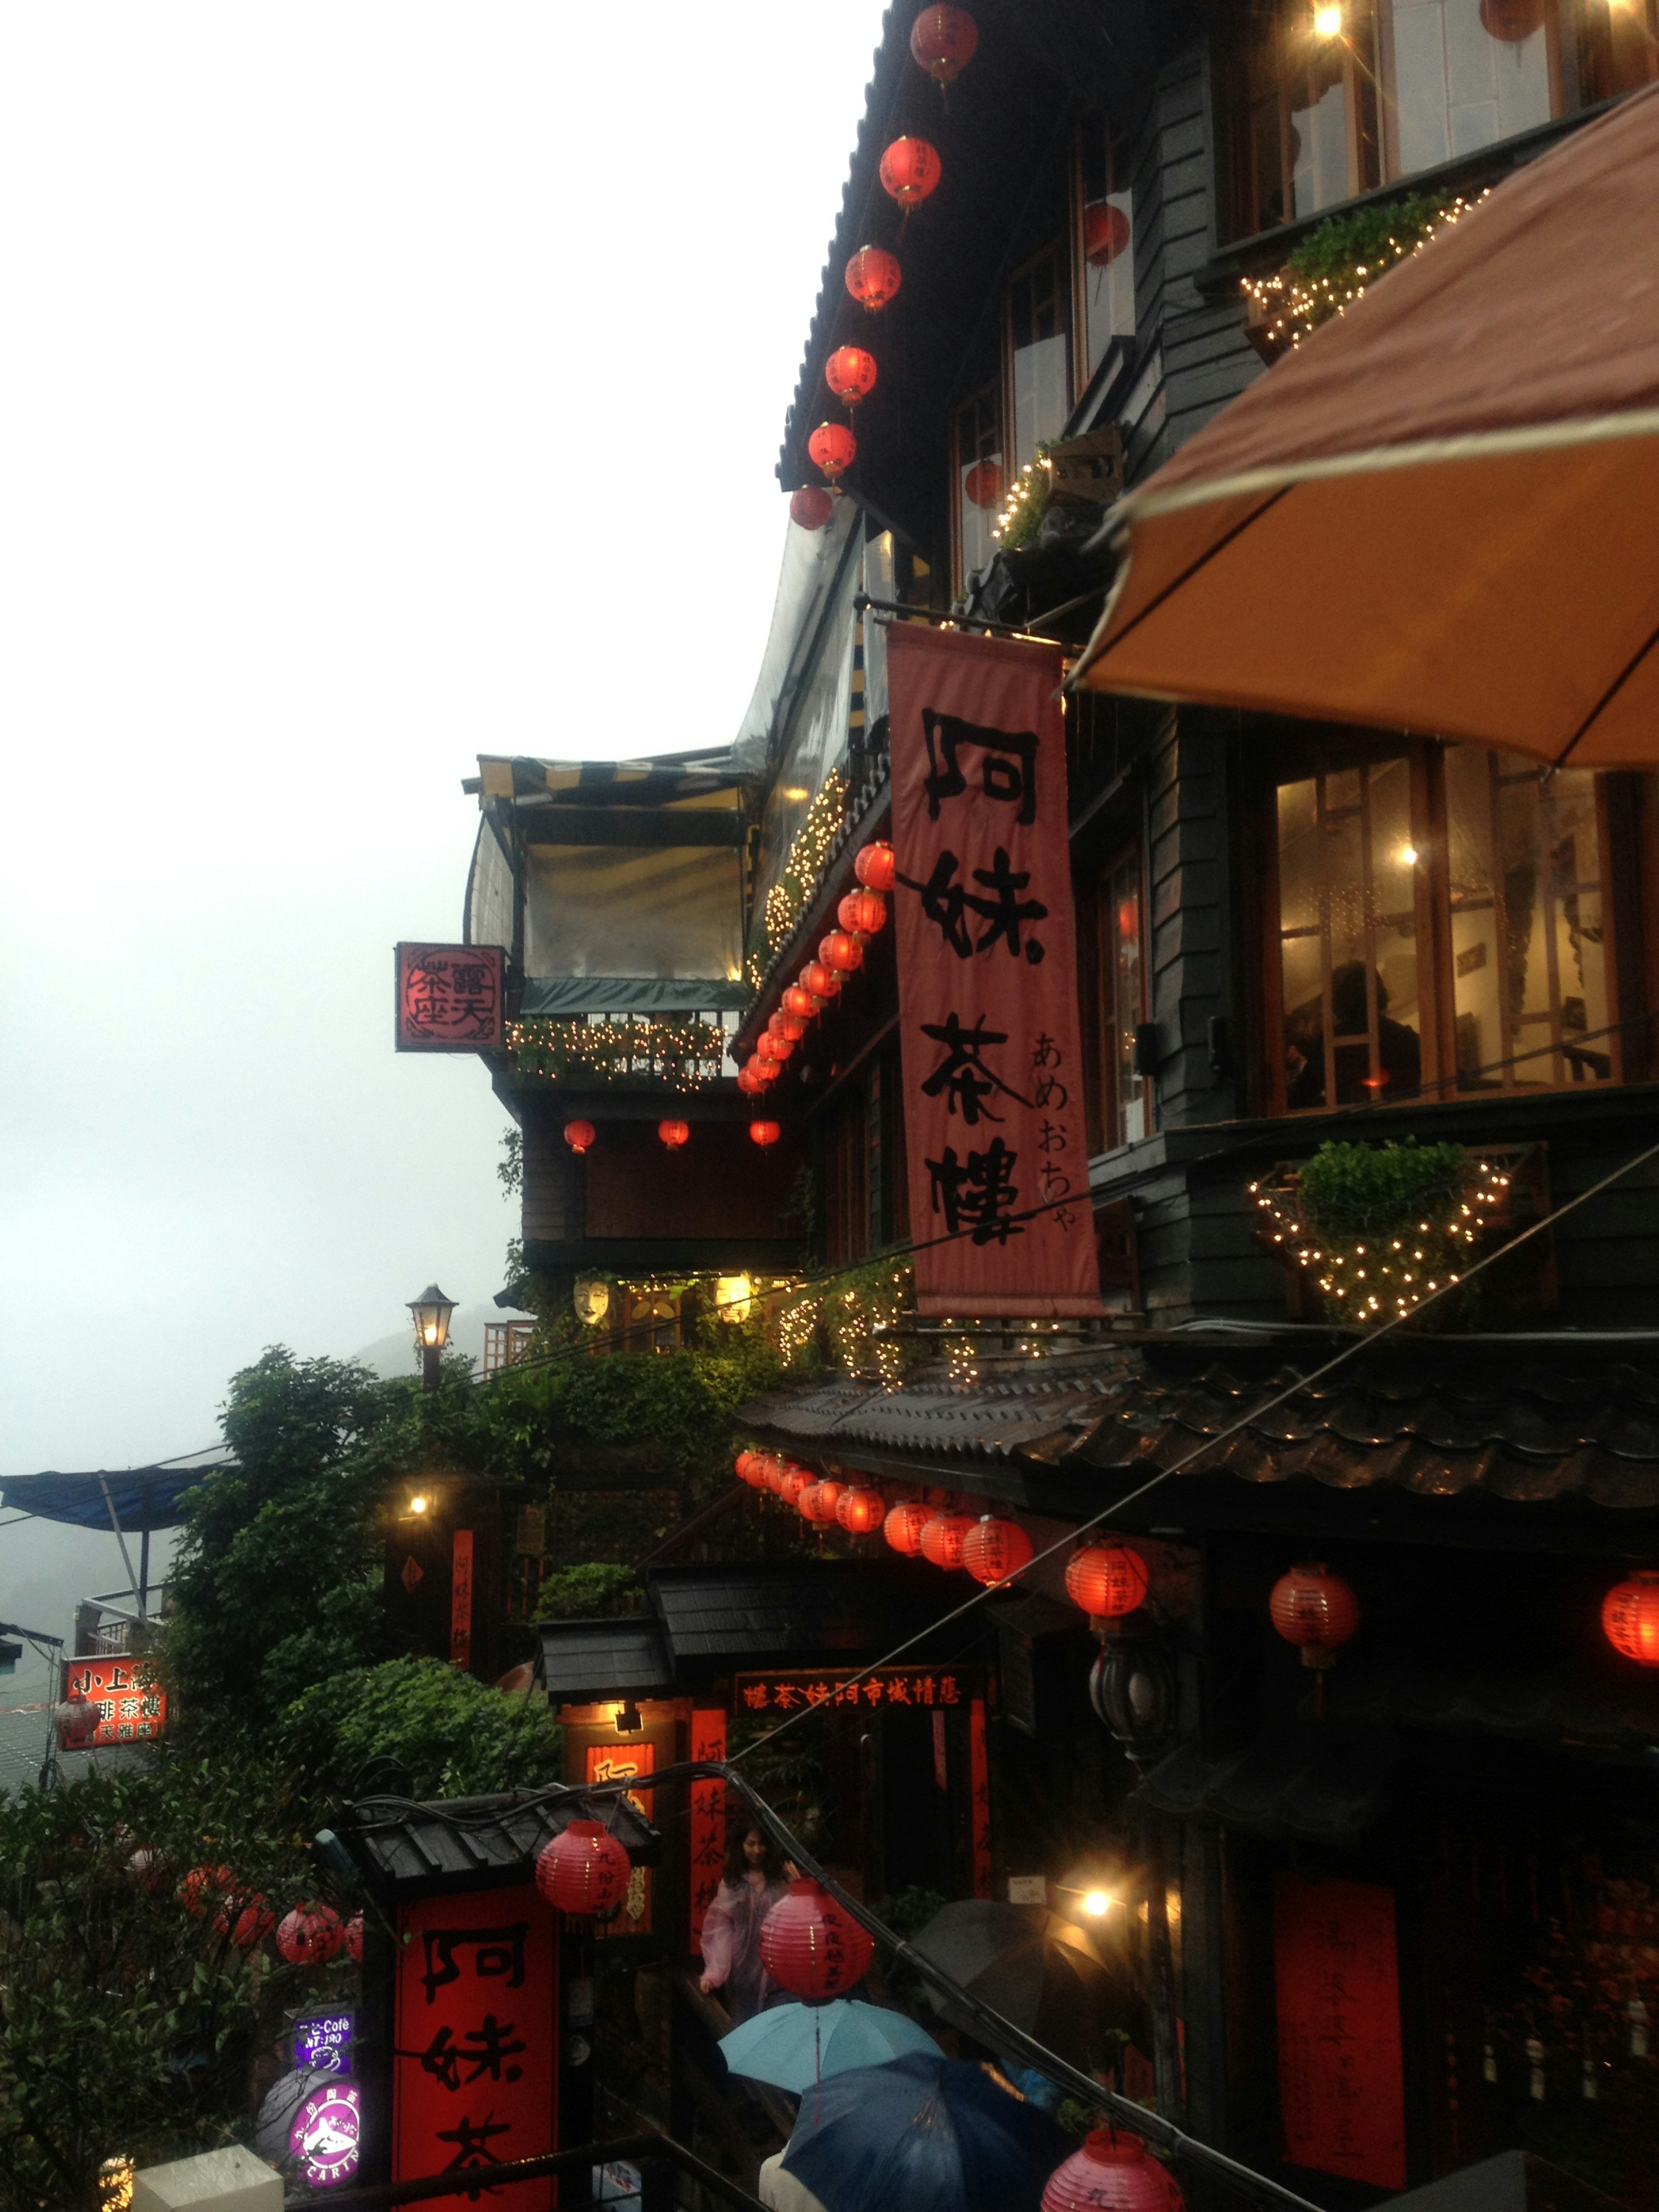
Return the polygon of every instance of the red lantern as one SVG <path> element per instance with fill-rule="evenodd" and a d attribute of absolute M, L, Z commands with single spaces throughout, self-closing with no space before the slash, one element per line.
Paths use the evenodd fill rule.
<path fill-rule="evenodd" d="M 763 1079 L 746 1065 L 736 1079 L 739 1091 L 749 1096 L 757 1096 L 767 1087 Z"/>
<path fill-rule="evenodd" d="M 857 443 L 853 432 L 846 424 L 825 421 L 812 432 L 808 441 L 808 455 L 832 483 L 837 481 L 856 457 Z"/>
<path fill-rule="evenodd" d="M 932 1565 L 947 1570 L 957 1570 L 963 1565 L 963 1548 L 967 1537 L 977 1525 L 971 1516 L 956 1511 L 935 1512 L 922 1528 L 921 1544 L 921 1555 Z"/>
<path fill-rule="evenodd" d="M 835 996 L 840 991 L 842 980 L 837 973 L 820 960 L 810 963 L 803 969 L 800 979 L 803 987 L 821 1002 Z"/>
<path fill-rule="evenodd" d="M 775 1035 L 769 1030 L 762 1035 L 757 1041 L 757 1054 L 760 1060 L 778 1066 L 787 1061 L 794 1049 L 793 1043 L 786 1037 Z"/>
<path fill-rule="evenodd" d="M 819 1010 L 818 1003 L 810 992 L 798 983 L 788 987 L 782 994 L 782 1005 L 787 1012 L 803 1022 L 815 1017 Z"/>
<path fill-rule="evenodd" d="M 778 1493 L 785 1504 L 797 1507 L 803 1493 L 816 1484 L 817 1478 L 811 1471 L 794 1462 L 784 1462 Z"/>
<path fill-rule="evenodd" d="M 1268 1607 L 1273 1625 L 1279 1636 L 1300 1648 L 1302 1664 L 1313 1668 L 1326 1668 L 1334 1664 L 1334 1650 L 1352 1638 L 1360 1619 L 1358 1602 L 1350 1586 L 1321 1564 L 1310 1563 L 1292 1568 L 1273 1587 Z"/>
<path fill-rule="evenodd" d="M 683 1120 L 665 1119 L 659 1123 L 658 1134 L 664 1146 L 672 1152 L 682 1147 L 688 1142 L 690 1132 L 688 1124 Z"/>
<path fill-rule="evenodd" d="M 827 967 L 843 975 L 858 969 L 863 963 L 862 948 L 856 939 L 840 930 L 832 933 L 822 941 L 819 948 L 820 957 Z"/>
<path fill-rule="evenodd" d="M 768 1455 L 763 1480 L 766 1486 L 775 1496 L 781 1496 L 784 1480 L 792 1465 L 777 1455 Z"/>
<path fill-rule="evenodd" d="M 192 1868 L 185 1876 L 177 1893 L 178 1901 L 192 1917 L 204 1917 L 212 1900 L 223 1896 L 234 1888 L 234 1876 L 228 1866 L 202 1866 Z"/>
<path fill-rule="evenodd" d="M 914 58 L 944 89 L 952 83 L 974 57 L 977 44 L 977 28 L 973 18 L 963 9 L 952 5 L 937 4 L 924 8 L 913 26 L 909 46 Z"/>
<path fill-rule="evenodd" d="M 1135 1613 L 1145 1601 L 1149 1585 L 1149 1571 L 1141 1554 L 1128 1546 L 1114 1540 L 1089 1542 L 1073 1553 L 1064 1573 L 1066 1591 L 1073 1601 L 1096 1620 L 1119 1620 Z"/>
<path fill-rule="evenodd" d="M 1483 29 L 1496 41 L 1516 45 L 1523 43 L 1542 27 L 1545 15 L 1544 0 L 1480 0 L 1479 16 Z"/>
<path fill-rule="evenodd" d="M 887 1515 L 883 1527 L 885 1541 L 902 1556 L 915 1557 L 921 1553 L 923 1532 L 933 1516 L 933 1509 L 918 1499 L 896 1504 Z"/>
<path fill-rule="evenodd" d="M 831 392 L 852 410 L 875 387 L 878 372 L 876 361 L 868 352 L 850 344 L 839 349 L 828 358 L 824 379 Z"/>
<path fill-rule="evenodd" d="M 837 1481 L 828 1480 L 808 1485 L 795 1499 L 797 1509 L 809 1523 L 820 1527 L 834 1524 L 837 1519 L 836 1505 L 846 1487 Z"/>
<path fill-rule="evenodd" d="M 781 1127 L 777 1121 L 757 1120 L 749 1123 L 749 1133 L 752 1141 L 757 1146 L 765 1148 L 775 1144 L 781 1136 Z"/>
<path fill-rule="evenodd" d="M 809 532 L 816 532 L 823 527 L 834 512 L 834 498 L 830 492 L 821 485 L 807 485 L 799 489 L 790 496 L 789 516 L 795 525 Z"/>
<path fill-rule="evenodd" d="M 885 1502 L 880 1492 L 872 1487 L 850 1486 L 842 1493 L 836 1504 L 836 1517 L 840 1526 L 849 1533 L 857 1535 L 870 1534 L 882 1527 L 886 1513 Z"/>
<path fill-rule="evenodd" d="M 887 918 L 886 902 L 880 894 L 866 889 L 860 889 L 847 894 L 839 902 L 837 917 L 842 930 L 855 936 L 868 937 L 878 933 L 885 925 Z"/>
<path fill-rule="evenodd" d="M 1643 1569 L 1612 1589 L 1603 1600 L 1601 1616 L 1604 1633 L 1616 1653 L 1646 1667 L 1659 1667 L 1659 1571 Z"/>
<path fill-rule="evenodd" d="M 874 891 L 890 894 L 894 890 L 896 880 L 896 858 L 891 845 L 884 842 L 877 842 L 861 848 L 854 859 L 854 872 L 860 884 Z"/>
<path fill-rule="evenodd" d="M 536 1862 L 536 1881 L 541 1894 L 557 1909 L 572 1915 L 603 1914 L 616 1911 L 627 1898 L 631 1869 L 625 1846 L 598 1820 L 574 1820 L 543 1848 Z"/>
<path fill-rule="evenodd" d="M 787 1895 L 775 1906 L 762 1925 L 759 1946 L 762 1966 L 773 1980 L 792 1995 L 811 2001 L 834 1997 L 853 1988 L 865 1974 L 873 1955 L 873 1939 L 815 1880 L 800 1876 L 791 1881 Z"/>
<path fill-rule="evenodd" d="M 736 1455 L 734 1462 L 734 1472 L 739 1480 L 753 1486 L 757 1480 L 757 1464 L 761 1455 L 752 1449 L 745 1449 Z"/>
<path fill-rule="evenodd" d="M 276 1925 L 276 1917 L 264 1895 L 256 1893 L 244 1896 L 229 1895 L 214 1916 L 213 1927 L 217 1935 L 227 1936 L 234 1948 L 251 1950 L 271 1934 Z"/>
<path fill-rule="evenodd" d="M 976 463 L 967 471 L 963 485 L 964 494 L 971 504 L 987 512 L 996 507 L 1003 497 L 1004 477 L 1000 464 L 991 460 L 982 460 Z"/>
<path fill-rule="evenodd" d="M 878 312 L 896 295 L 902 282 L 902 270 L 896 257 L 884 249 L 867 246 L 857 250 L 848 264 L 845 278 L 848 292 L 870 313 Z"/>
<path fill-rule="evenodd" d="M 82 1751 L 92 1747 L 102 1717 L 98 1705 L 79 1695 L 73 1695 L 54 1709 L 52 1718 L 58 1747 L 64 1751 Z"/>
<path fill-rule="evenodd" d="M 276 1948 L 281 1956 L 290 1964 L 319 1967 L 332 1960 L 344 1944 L 344 1932 L 338 1914 L 327 1905 L 297 1906 L 284 1917 L 276 1930 Z"/>
<path fill-rule="evenodd" d="M 879 167 L 880 180 L 884 188 L 906 213 L 928 198 L 939 183 L 942 172 L 939 156 L 933 145 L 923 138 L 902 136 L 885 149 Z"/>
<path fill-rule="evenodd" d="M 1108 268 L 1130 245 L 1132 232 L 1129 216 L 1121 208 L 1104 200 L 1085 209 L 1084 215 L 1085 252 L 1086 264 L 1094 268 Z"/>
<path fill-rule="evenodd" d="M 1091 2208 L 1105 2208 L 1105 2212 L 1184 2212 L 1184 2199 L 1172 2176 L 1160 2161 L 1148 2155 L 1140 2140 L 1108 2129 L 1092 2130 L 1083 2145 L 1051 2175 L 1042 2195 L 1041 2212 L 1091 2212 Z"/>
<path fill-rule="evenodd" d="M 975 1580 L 988 1586 L 1003 1583 L 1028 1565 L 1034 1553 L 1030 1538 L 1018 1522 L 1001 1516 L 986 1516 L 971 1528 L 962 1546 L 961 1563 Z"/>
<path fill-rule="evenodd" d="M 361 1963 L 362 1956 L 363 1930 L 363 1914 L 360 1911 L 349 1917 L 345 1925 L 345 1947 L 349 1955 L 355 1962 Z"/>
<path fill-rule="evenodd" d="M 593 1125 L 585 1119 L 575 1119 L 565 1124 L 563 1131 L 564 1139 L 576 1155 L 582 1156 L 595 1143 L 596 1133 Z"/>
<path fill-rule="evenodd" d="M 806 1024 L 805 1019 L 793 1012 L 781 1012 L 772 1017 L 772 1023 L 776 1025 L 773 1032 L 793 1044 L 800 1041 L 805 1035 Z"/>

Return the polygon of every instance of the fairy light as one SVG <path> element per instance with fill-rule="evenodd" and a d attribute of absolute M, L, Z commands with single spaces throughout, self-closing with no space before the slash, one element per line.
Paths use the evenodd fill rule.
<path fill-rule="evenodd" d="M 1379 1320 L 1403 1318 L 1437 1290 L 1462 1279 L 1454 1262 L 1461 1253 L 1466 1259 L 1497 1221 L 1512 1178 L 1488 1160 L 1471 1163 L 1463 1190 L 1443 1223 L 1418 1222 L 1418 1234 L 1431 1240 L 1427 1246 L 1413 1243 L 1408 1254 L 1402 1237 L 1389 1237 L 1379 1250 L 1377 1237 L 1371 1237 L 1372 1250 L 1358 1237 L 1346 1249 L 1337 1249 L 1327 1229 L 1317 1231 L 1302 1217 L 1296 1189 L 1291 1182 L 1252 1182 L 1247 1188 L 1258 1212 L 1258 1237 L 1281 1259 L 1318 1272 L 1314 1278 L 1321 1292 L 1334 1302 L 1340 1317 L 1365 1324 Z M 1425 1264 L 1436 1271 L 1425 1278 Z"/>
<path fill-rule="evenodd" d="M 699 1019 L 658 1020 L 640 1017 L 595 1022 L 579 1017 L 562 1019 L 538 1018 L 507 1023 L 506 1038 L 518 1075 L 556 1083 L 576 1073 L 607 1083 L 630 1076 L 650 1076 L 674 1091 L 697 1092 L 720 1077 L 728 1044 L 720 1024 Z"/>
<path fill-rule="evenodd" d="M 1471 201 L 1460 195 L 1427 219 L 1420 231 L 1401 237 L 1390 235 L 1367 261 L 1328 276 L 1294 277 L 1283 269 L 1268 277 L 1241 279 L 1241 287 L 1263 323 L 1265 337 L 1274 346 L 1287 342 L 1294 350 L 1311 331 L 1363 296 L 1368 284 L 1403 258 L 1420 252 L 1439 231 L 1453 224 L 1490 195 L 1490 187 Z M 1408 848 L 1401 854 L 1402 866 L 1415 866 L 1416 854 Z"/>
<path fill-rule="evenodd" d="M 811 802 L 803 823 L 792 841 L 777 878 L 766 894 L 762 912 L 767 944 L 773 951 L 781 946 L 815 895 L 844 822 L 848 785 L 844 772 L 832 769 Z"/>
<path fill-rule="evenodd" d="M 1015 550 L 1032 535 L 1047 508 L 1051 465 L 1046 447 L 1040 447 L 1036 459 L 1024 465 L 1011 486 L 1000 512 L 991 527 L 992 538 L 1009 550 Z"/>

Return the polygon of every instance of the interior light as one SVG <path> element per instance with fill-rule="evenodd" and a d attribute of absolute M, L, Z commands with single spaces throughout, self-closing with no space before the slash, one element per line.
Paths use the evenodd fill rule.
<path fill-rule="evenodd" d="M 409 1500 L 409 1510 L 412 1515 L 424 1515 L 428 1510 L 429 1501 L 424 1494 L 415 1494 Z"/>
<path fill-rule="evenodd" d="M 1342 27 L 1342 15 L 1340 6 L 1323 5 L 1316 7 L 1314 15 L 1314 27 L 1316 35 L 1322 39 L 1334 38 L 1340 34 Z"/>
<path fill-rule="evenodd" d="M 1108 1911 L 1113 1900 L 1109 1893 L 1102 1890 L 1096 1889 L 1086 1892 L 1082 1900 L 1082 1908 L 1085 1914 L 1094 1917 L 1103 1917 Z"/>
<path fill-rule="evenodd" d="M 796 803 L 804 802 L 811 795 L 806 788 L 799 787 L 785 787 L 781 795 L 785 800 Z"/>
<path fill-rule="evenodd" d="M 644 1725 L 642 1717 L 635 1701 L 629 1698 L 617 1706 L 614 1723 L 617 1732 L 620 1735 L 642 1732 Z"/>
<path fill-rule="evenodd" d="M 1419 856 L 1414 848 L 1408 844 L 1401 848 L 1399 856 L 1400 863 L 1404 867 L 1414 866 L 1418 860 Z"/>

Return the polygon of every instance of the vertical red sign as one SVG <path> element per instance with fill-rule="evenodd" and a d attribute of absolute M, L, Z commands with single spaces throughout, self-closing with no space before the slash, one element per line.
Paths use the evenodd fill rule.
<path fill-rule="evenodd" d="M 458 2176 L 457 2194 L 427 2201 L 440 2212 L 458 2212 L 486 2188 L 491 2166 L 549 2153 L 556 2148 L 557 2028 L 556 1917 L 532 1885 L 420 1900 L 399 1908 L 392 2128 L 392 2179 L 409 2179 L 453 2170 Z M 489 2201 L 504 2212 L 544 2212 L 556 2201 L 554 2183 L 545 2178 L 490 2191 Z"/>
<path fill-rule="evenodd" d="M 654 1747 L 649 1741 L 633 1744 L 589 1744 L 586 1751 L 586 1779 L 589 1784 L 626 1780 L 654 1771 Z M 631 1869 L 629 1890 L 623 1905 L 613 1920 L 601 1927 L 599 1933 L 610 1936 L 650 1934 L 652 1928 L 652 1876 L 649 1869 L 635 1866 Z M 629 1801 L 647 1820 L 652 1817 L 647 1800 L 637 1793 L 629 1792 Z"/>
<path fill-rule="evenodd" d="M 452 1665 L 465 1671 L 471 1666 L 473 1588 L 474 1538 L 471 1529 L 456 1529 L 453 1538 L 450 1659 Z"/>
<path fill-rule="evenodd" d="M 1394 1896 L 1389 1888 L 1340 1880 L 1310 1882 L 1285 1871 L 1275 1877 L 1274 1911 L 1276 1987 L 1281 2111 L 1287 2162 L 1396 2191 L 1406 2188 L 1402 2063 Z"/>
<path fill-rule="evenodd" d="M 1072 1316 L 1102 1311 L 1090 1200 L 1077 1000 L 1060 648 L 894 623 L 887 635 L 902 1054 L 918 1309 L 925 1316 Z"/>
<path fill-rule="evenodd" d="M 969 1765 L 974 1893 L 976 1899 L 992 1898 L 991 1822 L 986 1724 L 986 1707 L 983 1698 L 975 1698 L 969 1704 Z"/>
<path fill-rule="evenodd" d="M 726 1851 L 725 1784 L 716 1779 L 691 1783 L 688 1845 L 690 1869 L 689 1951 L 699 1953 L 705 1916 L 721 1881 Z M 723 1710 L 693 1710 L 690 1753 L 695 1761 L 724 1762 L 726 1752 L 726 1717 Z"/>

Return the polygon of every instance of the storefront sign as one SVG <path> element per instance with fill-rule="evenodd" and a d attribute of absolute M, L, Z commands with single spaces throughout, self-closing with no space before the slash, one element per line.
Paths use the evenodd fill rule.
<path fill-rule="evenodd" d="M 718 1780 L 696 1781 L 690 1784 L 689 1838 L 690 1884 L 689 1950 L 699 1953 L 705 1916 L 721 1881 L 726 1853 L 726 1785 Z M 692 1716 L 691 1756 L 696 1761 L 723 1762 L 726 1755 L 726 1716 L 722 1710 L 695 1710 Z"/>
<path fill-rule="evenodd" d="M 991 1820 L 985 1701 L 976 1696 L 969 1705 L 969 1766 L 973 1876 L 975 1898 L 989 1899 L 992 1895 Z"/>
<path fill-rule="evenodd" d="M 505 1042 L 504 952 L 501 947 L 401 944 L 396 947 L 396 1048 L 414 1051 L 471 1051 L 500 1047 Z"/>
<path fill-rule="evenodd" d="M 452 1560 L 450 1661 L 453 1666 L 464 1671 L 471 1666 L 474 1548 L 473 1532 L 468 1528 L 453 1531 Z"/>
<path fill-rule="evenodd" d="M 625 1780 L 654 1772 L 654 1744 L 647 1742 L 589 1744 L 586 1748 L 586 1780 L 590 1784 Z M 652 1932 L 652 1870 L 637 1866 L 631 1868 L 629 1889 L 623 1905 L 612 1921 L 599 1925 L 597 1933 L 608 1936 L 641 1935 Z M 628 1792 L 628 1801 L 648 1821 L 652 1817 L 647 1800 L 638 1793 Z"/>
<path fill-rule="evenodd" d="M 458 2212 L 485 2189 L 500 2212 L 546 2212 L 550 2184 L 532 2180 L 490 2191 L 489 2168 L 555 2148 L 556 2062 L 556 1936 L 553 1911 L 531 1885 L 422 1899 L 398 1908 L 392 2179 L 406 2179 L 453 2171 L 458 2177 L 456 2194 L 427 2201 L 442 2212 Z"/>
<path fill-rule="evenodd" d="M 99 1724 L 91 1741 L 93 1747 L 121 1742 L 159 1738 L 164 1732 L 167 1717 L 167 1695 L 159 1682 L 141 1680 L 142 1663 L 127 1657 L 73 1661 L 66 1668 L 65 1692 L 69 1698 L 82 1698 L 98 1709 Z"/>
<path fill-rule="evenodd" d="M 295 2030 L 294 2062 L 296 2071 L 325 2071 L 342 2075 L 350 2072 L 354 2025 L 352 2014 L 343 2011 L 297 2021 Z"/>
<path fill-rule="evenodd" d="M 1315 1882 L 1280 1871 L 1274 1887 L 1275 1963 L 1281 2112 L 1287 2162 L 1397 2192 L 1406 2187 L 1402 2063 L 1394 1895 L 1385 1887 L 1340 1880 Z"/>
<path fill-rule="evenodd" d="M 927 1316 L 1090 1316 L 1102 1311 L 1090 1200 L 1076 985 L 1060 648 L 894 623 L 887 631 L 897 957 L 911 1217 L 918 1310 Z"/>
<path fill-rule="evenodd" d="M 733 1709 L 737 1713 L 770 1712 L 785 1713 L 807 1706 L 831 1704 L 872 1710 L 884 1706 L 933 1708 L 966 1706 L 972 1686 L 968 1670 L 896 1667 L 878 1668 L 863 1680 L 842 1681 L 807 1670 L 760 1674 L 739 1674 L 733 1678 Z"/>
<path fill-rule="evenodd" d="M 289 2155 L 298 2163 L 302 2179 L 311 2187 L 330 2186 L 349 2179 L 356 2172 L 359 2160 L 360 2099 L 356 2085 L 343 2081 L 324 2084 L 304 2100 L 294 2120 L 289 2139 Z"/>

